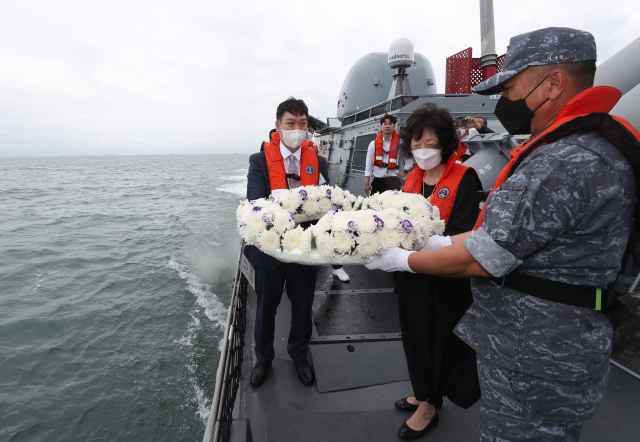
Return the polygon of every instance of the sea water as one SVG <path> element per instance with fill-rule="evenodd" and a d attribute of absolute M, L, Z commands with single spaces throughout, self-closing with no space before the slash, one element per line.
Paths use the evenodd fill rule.
<path fill-rule="evenodd" d="M 166 156 L 137 156 L 0 158 L 0 441 L 201 441 L 215 388 L 220 342 L 226 320 L 239 243 L 235 227 L 235 209 L 245 193 L 248 155 L 174 155 Z"/>

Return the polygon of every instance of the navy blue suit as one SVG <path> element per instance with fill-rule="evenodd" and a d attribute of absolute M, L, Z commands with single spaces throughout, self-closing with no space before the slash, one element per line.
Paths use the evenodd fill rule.
<path fill-rule="evenodd" d="M 306 360 L 312 331 L 312 317 L 311 313 L 318 267 L 289 263 L 284 263 L 260 251 L 254 246 L 246 246 L 243 253 L 255 268 L 257 301 L 256 321 L 254 334 L 255 342 L 255 350 L 258 362 L 265 363 L 271 362 L 275 356 L 273 347 L 276 311 L 281 299 L 283 289 L 286 283 L 287 295 L 291 302 L 291 326 L 288 341 L 288 353 L 295 362 Z M 252 154 L 249 160 L 247 191 L 247 199 L 252 200 L 268 197 L 271 193 L 268 169 L 264 152 Z M 328 181 L 328 166 L 325 158 L 318 156 L 319 173 Z"/>

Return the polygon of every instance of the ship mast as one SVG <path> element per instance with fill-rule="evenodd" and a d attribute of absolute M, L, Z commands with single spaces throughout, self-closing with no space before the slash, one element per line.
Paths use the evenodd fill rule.
<path fill-rule="evenodd" d="M 481 35 L 481 53 L 480 64 L 482 71 L 482 79 L 485 80 L 491 77 L 497 73 L 497 55 L 495 47 L 494 17 L 493 8 L 493 0 L 480 0 L 480 13 Z"/>

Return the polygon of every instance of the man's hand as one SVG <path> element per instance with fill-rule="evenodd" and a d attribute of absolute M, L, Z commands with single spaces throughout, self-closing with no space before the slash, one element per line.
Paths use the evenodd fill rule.
<path fill-rule="evenodd" d="M 474 117 L 467 116 L 465 119 L 467 122 L 467 126 L 471 128 L 473 128 L 479 130 L 481 129 L 482 125 L 478 123 Z"/>
<path fill-rule="evenodd" d="M 409 266 L 408 261 L 409 255 L 416 252 L 410 251 L 406 251 L 398 247 L 394 247 L 383 251 L 380 258 L 364 266 L 370 270 L 378 269 L 389 272 L 400 271 L 415 273 Z"/>
<path fill-rule="evenodd" d="M 371 188 L 370 182 L 370 178 L 369 177 L 365 177 L 365 188 L 364 186 L 365 194 L 368 196 L 370 192 Z"/>
<path fill-rule="evenodd" d="M 397 177 L 401 179 L 405 177 L 406 176 L 406 172 L 404 171 L 402 171 L 397 174 Z"/>
<path fill-rule="evenodd" d="M 447 246 L 452 246 L 452 241 L 450 236 L 444 236 L 432 235 L 428 240 L 425 246 L 424 246 L 418 251 L 430 251 Z"/>

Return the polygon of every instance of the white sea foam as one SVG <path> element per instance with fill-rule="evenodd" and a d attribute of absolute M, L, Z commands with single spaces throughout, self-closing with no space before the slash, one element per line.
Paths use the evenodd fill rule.
<path fill-rule="evenodd" d="M 217 190 L 239 195 L 245 197 L 247 189 L 247 184 L 245 179 L 243 182 L 237 182 L 228 184 L 217 188 Z"/>
<path fill-rule="evenodd" d="M 173 255 L 167 265 L 171 269 L 176 271 L 178 275 L 186 284 L 187 290 L 196 296 L 196 301 L 199 306 L 204 309 L 204 312 L 208 319 L 223 330 L 226 326 L 227 312 L 227 308 L 220 302 L 215 294 L 211 291 L 211 287 L 207 284 L 199 282 L 196 276 L 190 273 L 190 268 L 186 265 L 178 262 Z"/>
<path fill-rule="evenodd" d="M 197 406 L 196 416 L 206 425 L 208 420 L 212 403 L 211 399 L 207 398 L 204 392 L 197 384 L 196 379 L 190 379 L 195 395 L 192 399 Z"/>

